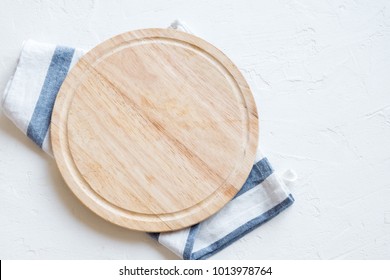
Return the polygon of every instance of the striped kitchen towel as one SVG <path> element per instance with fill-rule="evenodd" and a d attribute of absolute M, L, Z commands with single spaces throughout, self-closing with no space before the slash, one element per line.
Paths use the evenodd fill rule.
<path fill-rule="evenodd" d="M 258 150 L 256 161 L 247 180 L 237 195 L 220 211 L 206 220 L 196 225 L 178 231 L 162 233 L 150 233 L 152 237 L 183 259 L 205 259 L 216 253 L 247 233 L 274 217 L 293 203 L 294 199 L 283 182 L 273 171 L 267 159 Z M 46 152 L 52 155 L 49 129 L 52 110 L 56 96 L 67 73 L 83 54 L 83 50 L 67 47 L 39 43 L 32 41 L 26 41 L 23 47 L 15 73 L 6 86 L 2 101 L 3 111 L 14 123 L 20 129 L 40 147 Z M 176 21 L 170 27 L 189 32 L 184 25 Z"/>

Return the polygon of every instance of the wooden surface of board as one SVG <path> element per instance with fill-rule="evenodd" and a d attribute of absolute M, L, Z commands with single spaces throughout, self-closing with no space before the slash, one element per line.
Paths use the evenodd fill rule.
<path fill-rule="evenodd" d="M 218 211 L 235 196 L 246 180 L 254 162 L 258 139 L 258 118 L 255 103 L 248 85 L 236 66 L 218 49 L 198 37 L 180 31 L 165 29 L 145 29 L 128 32 L 109 39 L 88 52 L 72 69 L 65 80 L 56 99 L 51 122 L 51 139 L 56 162 L 67 184 L 79 199 L 96 214 L 113 223 L 130 229 L 152 232 L 162 232 L 180 229 L 200 222 Z"/>

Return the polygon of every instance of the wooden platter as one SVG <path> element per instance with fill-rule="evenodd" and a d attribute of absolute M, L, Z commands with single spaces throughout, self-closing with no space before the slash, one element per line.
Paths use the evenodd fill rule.
<path fill-rule="evenodd" d="M 237 68 L 221 51 L 198 37 L 180 31 L 165 29 L 145 29 L 125 33 L 109 39 L 88 52 L 72 69 L 62 85 L 54 106 L 51 127 L 52 146 L 57 164 L 67 184 L 78 198 L 91 210 L 108 221 L 130 229 L 152 232 L 162 232 L 180 229 L 198 223 L 215 213 L 234 197 L 246 180 L 254 162 L 258 136 L 258 119 L 255 103 L 247 83 Z"/>

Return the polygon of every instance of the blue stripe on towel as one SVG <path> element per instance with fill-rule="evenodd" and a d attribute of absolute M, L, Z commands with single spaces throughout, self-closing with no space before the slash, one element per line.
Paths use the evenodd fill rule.
<path fill-rule="evenodd" d="M 273 173 L 273 170 L 267 158 L 262 158 L 261 160 L 254 164 L 252 169 L 246 181 L 243 186 L 240 190 L 236 195 L 235 197 L 237 197 L 241 195 L 256 186 L 260 184 L 269 176 Z"/>
<path fill-rule="evenodd" d="M 156 233 L 150 232 L 152 233 L 148 233 L 150 237 L 157 241 L 158 241 L 160 233 Z"/>
<path fill-rule="evenodd" d="M 249 221 L 224 237 L 215 242 L 207 247 L 200 250 L 191 254 L 191 259 L 206 259 L 223 249 L 238 239 L 256 228 L 274 217 L 291 205 L 295 201 L 291 194 L 286 199 L 266 212 L 259 216 Z"/>
<path fill-rule="evenodd" d="M 52 111 L 57 94 L 68 72 L 73 56 L 75 50 L 72 48 L 62 47 L 58 46 L 55 50 L 49 67 L 46 76 L 43 86 L 27 130 L 27 136 L 33 140 L 41 148 L 50 124 Z"/>
<path fill-rule="evenodd" d="M 191 257 L 191 255 L 195 241 L 195 237 L 197 233 L 199 228 L 199 224 L 193 225 L 190 229 L 187 240 L 185 246 L 183 254 L 183 259 L 190 259 Z"/>

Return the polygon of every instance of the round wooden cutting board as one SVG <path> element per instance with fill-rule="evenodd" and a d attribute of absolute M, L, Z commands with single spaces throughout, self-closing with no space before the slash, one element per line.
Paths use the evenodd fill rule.
<path fill-rule="evenodd" d="M 218 49 L 198 37 L 179 31 L 164 29 L 146 29 L 121 34 L 102 43 L 86 54 L 73 68 L 65 80 L 57 97 L 52 116 L 51 130 L 52 144 L 56 161 L 65 180 L 77 197 L 94 212 L 109 221 L 121 226 L 140 231 L 157 232 L 176 230 L 202 221 L 222 208 L 242 187 L 254 163 L 258 137 L 258 120 L 256 106 L 248 85 L 236 66 Z"/>

